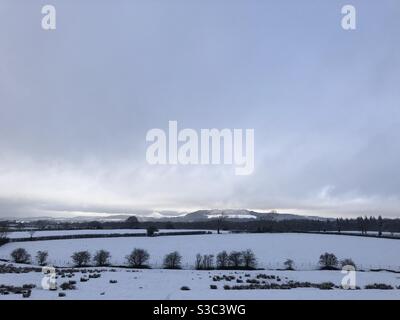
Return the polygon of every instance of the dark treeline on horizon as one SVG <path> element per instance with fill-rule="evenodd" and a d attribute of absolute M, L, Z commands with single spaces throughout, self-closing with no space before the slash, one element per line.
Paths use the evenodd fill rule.
<path fill-rule="evenodd" d="M 190 222 L 155 221 L 139 222 L 137 218 L 133 216 L 124 221 L 64 221 L 44 220 L 20 222 L 12 221 L 4 221 L 0 222 L 0 227 L 6 228 L 10 231 L 31 229 L 38 230 L 85 229 L 136 229 L 141 228 L 145 229 L 151 226 L 161 229 L 193 229 L 226 230 L 240 232 L 257 232 L 261 233 L 284 232 L 333 232 L 356 231 L 360 232 L 364 234 L 370 231 L 381 233 L 386 232 L 394 233 L 400 231 L 400 219 L 392 219 L 369 217 L 361 217 L 348 219 L 338 218 L 340 219 L 322 220 L 298 219 L 277 221 L 269 220 L 262 220 L 222 219 L 217 218 L 204 221 Z"/>

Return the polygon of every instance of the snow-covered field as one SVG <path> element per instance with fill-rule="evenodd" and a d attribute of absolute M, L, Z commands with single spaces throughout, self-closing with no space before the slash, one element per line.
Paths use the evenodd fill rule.
<path fill-rule="evenodd" d="M 325 252 L 334 253 L 339 259 L 350 258 L 362 269 L 384 268 L 394 270 L 400 270 L 400 240 L 358 237 L 339 235 L 291 234 L 223 234 L 172 236 L 125 238 L 106 238 L 40 241 L 8 243 L 0 248 L 0 259 L 8 259 L 11 252 L 16 248 L 24 247 L 33 257 L 38 250 L 45 250 L 49 252 L 49 262 L 58 266 L 71 266 L 71 258 L 72 252 L 86 250 L 92 253 L 100 249 L 108 250 L 112 254 L 111 262 L 115 265 L 121 265 L 125 263 L 125 256 L 135 248 L 142 248 L 148 250 L 150 257 L 150 266 L 155 267 L 161 267 L 163 256 L 169 252 L 177 250 L 183 257 L 183 267 L 188 269 L 193 267 L 196 254 L 216 254 L 223 250 L 240 250 L 251 249 L 255 252 L 260 267 L 268 269 L 276 269 L 283 268 L 283 262 L 289 258 L 294 260 L 296 268 L 302 270 L 312 270 L 317 268 L 319 256 Z"/>
<path fill-rule="evenodd" d="M 0 273 L 0 285 L 22 286 L 28 284 L 37 286 L 32 290 L 31 299 L 241 299 L 400 299 L 400 273 L 383 271 L 373 272 L 368 269 L 383 268 L 400 271 L 400 240 L 358 237 L 338 235 L 294 234 L 214 234 L 205 235 L 190 235 L 128 238 L 108 238 L 38 241 L 8 243 L 0 248 L 0 258 L 9 259 L 10 251 L 23 246 L 33 257 L 38 250 L 47 250 L 49 254 L 49 263 L 65 267 L 71 266 L 70 256 L 74 251 L 88 250 L 92 253 L 100 249 L 109 250 L 112 256 L 111 262 L 116 265 L 125 264 L 124 257 L 135 248 L 145 248 L 150 254 L 150 265 L 155 269 L 145 270 L 137 270 L 121 268 L 98 268 L 103 270 L 99 278 L 92 278 L 85 282 L 80 282 L 81 277 L 87 277 L 89 273 L 82 273 L 82 269 L 77 269 L 68 277 L 58 277 L 57 284 L 76 280 L 76 290 L 52 291 L 42 289 L 41 284 L 43 277 L 42 272 L 12 273 Z M 350 258 L 361 268 L 365 270 L 356 272 L 356 284 L 362 290 L 347 290 L 336 288 L 328 291 L 317 288 L 267 289 L 225 290 L 224 285 L 247 285 L 247 280 L 257 280 L 267 283 L 286 284 L 292 281 L 309 282 L 316 284 L 331 282 L 339 287 L 344 276 L 340 271 L 317 271 L 319 255 L 325 252 L 334 253 L 339 259 Z M 193 270 L 196 253 L 207 254 L 216 254 L 223 250 L 243 250 L 248 248 L 253 250 L 257 257 L 259 266 L 267 270 L 245 271 L 201 271 Z M 183 270 L 166 270 L 160 269 L 164 255 L 176 250 L 183 256 Z M 393 286 L 393 290 L 364 289 L 366 284 L 382 283 Z M 283 262 L 288 258 L 294 260 L 296 271 L 283 271 L 275 270 L 283 267 Z M 20 294 L 0 295 L 0 299 L 23 299 Z M 215 281 L 214 276 L 234 276 L 231 280 L 224 279 Z M 269 278 L 256 278 L 259 274 L 274 276 L 273 280 Z M 59 292 L 67 293 L 65 297 L 58 297 Z M 185 285 L 191 290 L 180 290 Z M 217 289 L 211 289 L 210 285 L 216 285 Z M 116 279 L 116 283 L 109 282 Z"/>
<path fill-rule="evenodd" d="M 146 229 L 119 229 L 97 230 L 89 229 L 85 230 L 83 229 L 81 230 L 56 230 L 36 231 L 33 235 L 33 237 L 61 236 L 76 235 L 87 235 L 108 234 L 146 234 Z M 30 238 L 31 234 L 27 231 L 20 231 L 16 232 L 11 232 L 7 237 L 11 239 L 22 238 Z M 178 229 L 161 229 L 158 231 L 163 233 L 178 232 L 185 232 L 198 231 L 200 230 Z"/>
<path fill-rule="evenodd" d="M 37 286 L 32 291 L 30 299 L 132 299 L 138 300 L 145 299 L 171 300 L 176 299 L 182 300 L 187 299 L 231 299 L 235 300 L 258 299 L 389 299 L 400 299 L 400 289 L 386 290 L 370 290 L 364 289 L 365 285 L 373 283 L 383 283 L 395 286 L 400 285 L 400 280 L 397 274 L 386 272 L 361 272 L 356 275 L 357 284 L 362 290 L 348 290 L 340 289 L 324 290 L 311 288 L 281 289 L 235 290 L 225 290 L 224 285 L 235 285 L 237 279 L 255 279 L 260 273 L 282 278 L 279 283 L 285 283 L 291 280 L 296 281 L 319 283 L 328 281 L 340 286 L 343 275 L 338 271 L 230 271 L 158 270 L 138 270 L 114 269 L 114 272 L 109 271 L 101 272 L 101 277 L 96 279 L 90 279 L 86 282 L 79 282 L 82 276 L 88 276 L 77 272 L 70 278 L 57 278 L 58 287 L 61 283 L 72 280 L 76 282 L 76 289 L 63 291 L 59 289 L 55 291 L 44 290 L 41 286 L 43 275 L 39 272 L 34 272 L 18 274 L 0 274 L 0 284 L 6 285 L 21 286 L 25 284 L 33 284 Z M 225 280 L 213 281 L 215 275 L 229 275 L 236 278 L 229 281 Z M 0 295 L 0 299 L 24 299 L 18 294 L 10 294 L 8 295 Z M 58 292 L 64 292 L 66 297 L 58 297 Z M 180 289 L 186 285 L 190 290 L 184 291 Z M 211 289 L 209 285 L 216 285 L 218 289 Z M 115 280 L 118 282 L 112 284 L 109 280 Z M 276 279 L 266 281 L 277 283 Z"/>

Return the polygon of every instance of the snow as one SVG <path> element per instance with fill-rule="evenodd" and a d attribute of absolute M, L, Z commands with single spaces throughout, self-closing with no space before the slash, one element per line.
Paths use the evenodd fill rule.
<path fill-rule="evenodd" d="M 125 256 L 135 248 L 142 248 L 148 250 L 150 257 L 150 265 L 155 268 L 161 267 L 163 256 L 169 252 L 177 250 L 182 256 L 183 268 L 188 269 L 193 268 L 196 254 L 216 254 L 223 250 L 240 250 L 251 249 L 255 252 L 260 267 L 268 269 L 276 269 L 283 268 L 283 262 L 289 258 L 294 260 L 296 270 L 313 270 L 317 268 L 320 255 L 325 252 L 334 253 L 339 259 L 350 258 L 355 262 L 360 269 L 372 269 L 379 268 L 384 269 L 399 270 L 400 262 L 400 241 L 393 239 L 368 238 L 338 235 L 298 234 L 286 234 L 223 234 L 170 236 L 123 238 L 108 238 L 36 241 L 8 243 L 0 248 L 0 258 L 8 259 L 11 252 L 16 248 L 23 247 L 33 256 L 40 250 L 47 250 L 49 254 L 49 263 L 59 266 L 71 266 L 71 256 L 74 251 L 88 250 L 93 254 L 96 250 L 103 249 L 110 251 L 112 256 L 111 262 L 116 265 L 121 265 L 125 263 Z"/>
<path fill-rule="evenodd" d="M 220 217 L 234 219 L 257 219 L 257 217 L 253 215 L 245 214 L 230 214 L 226 215 L 218 214 L 219 215 L 209 214 L 211 215 L 207 215 L 208 220 L 209 219 L 220 218 Z"/>
<path fill-rule="evenodd" d="M 104 234 L 135 234 L 139 233 L 146 234 L 146 229 L 109 229 L 105 230 L 101 229 L 96 230 L 92 229 L 82 229 L 78 230 L 54 230 L 36 231 L 33 236 L 34 237 L 58 236 L 71 235 L 83 235 Z M 28 231 L 19 231 L 17 232 L 13 232 L 8 235 L 8 238 L 12 239 L 19 238 L 30 238 L 31 236 Z M 163 233 L 176 232 L 183 232 L 198 231 L 200 230 L 178 229 L 161 229 L 158 231 Z M 199 231 L 204 231 L 203 229 Z"/>
<path fill-rule="evenodd" d="M 67 297 L 58 297 L 59 291 L 49 291 L 41 288 L 43 274 L 39 272 L 19 273 L 0 273 L 0 285 L 21 286 L 25 284 L 36 284 L 30 299 L 167 299 L 231 299 L 235 300 L 256 299 L 394 299 L 400 299 L 400 289 L 388 290 L 368 290 L 363 288 L 368 284 L 379 283 L 389 284 L 396 288 L 400 285 L 400 277 L 398 273 L 384 271 L 376 272 L 368 271 L 371 268 L 385 268 L 398 271 L 400 265 L 399 240 L 347 236 L 342 235 L 294 234 L 213 234 L 207 235 L 192 235 L 122 238 L 107 238 L 37 241 L 9 243 L 0 248 L 0 258 L 8 259 L 11 251 L 19 247 L 25 247 L 33 257 L 38 250 L 48 250 L 50 263 L 59 266 L 70 266 L 70 256 L 74 251 L 87 250 L 93 253 L 101 248 L 111 251 L 113 264 L 123 264 L 125 256 L 135 247 L 147 249 L 151 256 L 150 263 L 154 269 L 146 270 L 139 270 L 120 268 L 102 268 L 101 277 L 80 283 L 80 278 L 87 275 L 77 270 L 71 278 L 57 278 L 58 284 L 75 279 L 77 289 L 64 291 Z M 280 284 L 295 281 L 316 283 L 331 282 L 339 286 L 344 276 L 340 271 L 321 271 L 316 269 L 319 255 L 325 252 L 333 252 L 339 259 L 352 258 L 359 267 L 367 271 L 356 272 L 356 284 L 362 290 L 345 290 L 341 289 L 323 290 L 316 288 L 238 290 L 224 290 L 224 285 L 237 285 L 236 279 L 255 279 L 259 273 L 281 277 Z M 257 256 L 260 267 L 274 270 L 236 271 L 202 271 L 192 270 L 196 253 L 206 254 L 210 253 L 215 254 L 223 250 L 242 250 L 251 248 Z M 183 257 L 183 270 L 162 270 L 161 266 L 163 255 L 175 250 L 179 251 Z M 296 271 L 280 271 L 275 269 L 283 267 L 283 262 L 288 258 L 294 259 Z M 235 280 L 212 281 L 215 275 L 233 275 Z M 23 299 L 20 294 L 0 295 L 0 299 Z M 183 286 L 190 287 L 189 291 L 179 290 Z M 210 289 L 210 285 L 217 285 L 217 289 Z M 113 285 L 109 280 L 118 280 Z M 278 280 L 266 280 L 272 282 Z"/>
<path fill-rule="evenodd" d="M 183 270 L 136 270 L 116 269 L 116 272 L 106 271 L 101 273 L 101 278 L 91 279 L 87 282 L 80 282 L 81 273 L 77 271 L 72 278 L 57 278 L 58 285 L 69 280 L 77 281 L 76 290 L 59 291 L 49 291 L 41 288 L 42 274 L 38 272 L 34 272 L 18 274 L 0 274 L 0 284 L 19 286 L 34 283 L 37 287 L 32 290 L 31 299 L 132 299 L 136 300 L 149 299 L 167 300 L 172 299 L 186 300 L 193 299 L 205 299 L 209 300 L 222 299 L 242 300 L 251 299 L 348 299 L 400 299 L 400 290 L 369 290 L 363 289 L 366 284 L 377 283 L 384 283 L 396 286 L 400 285 L 400 281 L 395 273 L 383 272 L 357 272 L 357 284 L 363 290 L 345 290 L 341 289 L 323 290 L 312 288 L 302 288 L 286 290 L 278 290 L 274 289 L 266 290 L 223 290 L 225 284 L 233 285 L 234 281 L 222 281 L 214 282 L 211 278 L 215 275 L 232 275 L 238 278 L 247 279 L 245 273 L 251 276 L 248 278 L 255 278 L 257 274 L 262 273 L 278 276 L 285 282 L 292 280 L 318 283 L 330 281 L 340 286 L 343 275 L 337 271 L 245 271 L 205 271 Z M 10 294 L 6 296 L 0 294 L 0 299 L 23 299 L 21 295 Z M 185 292 L 179 289 L 183 286 L 187 286 L 191 289 Z M 58 292 L 66 292 L 66 297 L 58 297 Z M 218 286 L 216 290 L 209 289 L 211 284 Z M 109 280 L 118 280 L 116 284 L 110 284 Z"/>

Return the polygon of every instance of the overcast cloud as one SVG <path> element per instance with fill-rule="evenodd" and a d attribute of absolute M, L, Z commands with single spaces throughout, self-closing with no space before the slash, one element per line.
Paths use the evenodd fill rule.
<path fill-rule="evenodd" d="M 400 40 L 400 4 L 399 0 L 341 1 L 295 0 L 139 1 L 73 1 L 1 0 L 0 10 L 0 217 L 45 216 L 63 216 L 86 213 L 132 213 L 136 210 L 192 210 L 202 208 L 244 208 L 336 216 L 373 215 L 400 216 Z M 146 163 L 146 132 L 153 128 L 167 129 L 169 120 L 177 120 L 179 128 L 233 128 L 255 128 L 255 170 L 251 176 L 235 176 L 232 166 L 151 166 Z M 340 27 L 341 7 L 350 2 L 357 8 L 357 31 L 345 31 Z M 57 8 L 57 31 L 41 30 L 41 7 L 50 2 Z"/>

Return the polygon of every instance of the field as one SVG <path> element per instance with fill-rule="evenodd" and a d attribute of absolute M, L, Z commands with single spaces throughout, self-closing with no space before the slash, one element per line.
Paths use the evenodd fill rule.
<path fill-rule="evenodd" d="M 135 248 L 144 248 L 151 254 L 149 263 L 152 269 L 142 270 L 117 267 L 76 269 L 68 271 L 58 270 L 57 284 L 67 281 L 76 281 L 76 290 L 65 290 L 66 297 L 57 297 L 60 290 L 56 291 L 43 290 L 40 285 L 44 275 L 39 270 L 28 270 L 19 273 L 9 272 L 0 273 L 0 285 L 22 286 L 28 284 L 34 284 L 30 298 L 35 299 L 311 299 L 400 299 L 400 281 L 399 274 L 400 258 L 398 254 L 400 247 L 400 240 L 331 235 L 299 234 L 213 234 L 205 235 L 193 235 L 123 238 L 108 238 L 15 242 L 0 247 L 0 259 L 10 259 L 9 254 L 16 248 L 25 248 L 33 257 L 38 250 L 45 250 L 49 252 L 49 263 L 59 267 L 73 267 L 70 257 L 74 251 L 88 250 L 92 253 L 102 248 L 111 252 L 111 263 L 115 266 L 125 264 L 125 256 Z M 256 255 L 259 268 L 265 270 L 242 271 L 223 271 L 219 270 L 205 271 L 194 270 L 195 257 L 197 253 L 214 255 L 223 250 L 231 251 L 252 249 Z M 362 271 L 356 273 L 356 284 L 361 290 L 346 290 L 339 288 L 344 275 L 339 271 L 318 271 L 318 260 L 320 255 L 325 252 L 335 253 L 339 260 L 350 257 Z M 182 255 L 182 270 L 162 270 L 163 255 L 176 250 Z M 365 286 L 374 283 L 386 284 L 392 286 L 392 290 L 365 289 Z M 284 267 L 283 262 L 289 258 L 295 261 L 295 271 L 278 270 Z M 303 284 L 289 290 L 280 286 L 306 282 L 312 284 L 307 288 Z M 0 299 L 23 299 L 20 294 L 0 295 Z M 332 282 L 332 290 L 322 290 L 314 285 Z M 100 274 L 81 283 L 81 278 L 87 278 L 91 274 Z M 255 288 L 244 287 L 256 283 Z M 391 271 L 378 271 L 374 269 L 387 269 Z M 9 264 L 16 267 L 25 265 Z M 268 286 L 278 286 L 272 289 Z M 180 290 L 185 287 L 190 290 Z"/>
<path fill-rule="evenodd" d="M 118 229 L 106 230 L 98 229 L 100 230 L 91 229 L 87 230 L 84 229 L 80 230 L 63 230 L 41 231 L 36 231 L 33 235 L 33 237 L 63 236 L 77 235 L 81 235 L 114 234 L 146 234 L 146 229 Z M 30 232 L 26 231 L 19 231 L 15 232 L 11 232 L 7 237 L 11 239 L 22 238 L 30 238 L 31 236 Z M 163 233 L 176 232 L 186 232 L 195 231 L 197 230 L 175 229 L 161 229 L 158 231 Z"/>
<path fill-rule="evenodd" d="M 283 262 L 289 258 L 295 261 L 298 270 L 312 270 L 317 268 L 319 256 L 325 252 L 334 253 L 339 259 L 350 258 L 362 269 L 385 269 L 400 270 L 399 240 L 330 235 L 298 234 L 284 233 L 280 234 L 226 234 L 194 235 L 159 237 L 109 238 L 37 241 L 6 244 L 0 248 L 0 259 L 8 259 L 13 249 L 23 247 L 33 256 L 38 250 L 45 250 L 49 252 L 49 262 L 54 265 L 62 267 L 72 266 L 71 258 L 72 252 L 86 250 L 92 253 L 101 249 L 108 250 L 112 256 L 111 261 L 115 266 L 124 264 L 125 256 L 135 248 L 144 248 L 150 253 L 150 265 L 155 268 L 161 266 L 164 255 L 176 250 L 183 256 L 183 266 L 188 269 L 193 267 L 196 254 L 216 254 L 223 250 L 239 250 L 252 249 L 257 256 L 259 267 L 270 269 L 276 269 L 283 268 Z"/>

